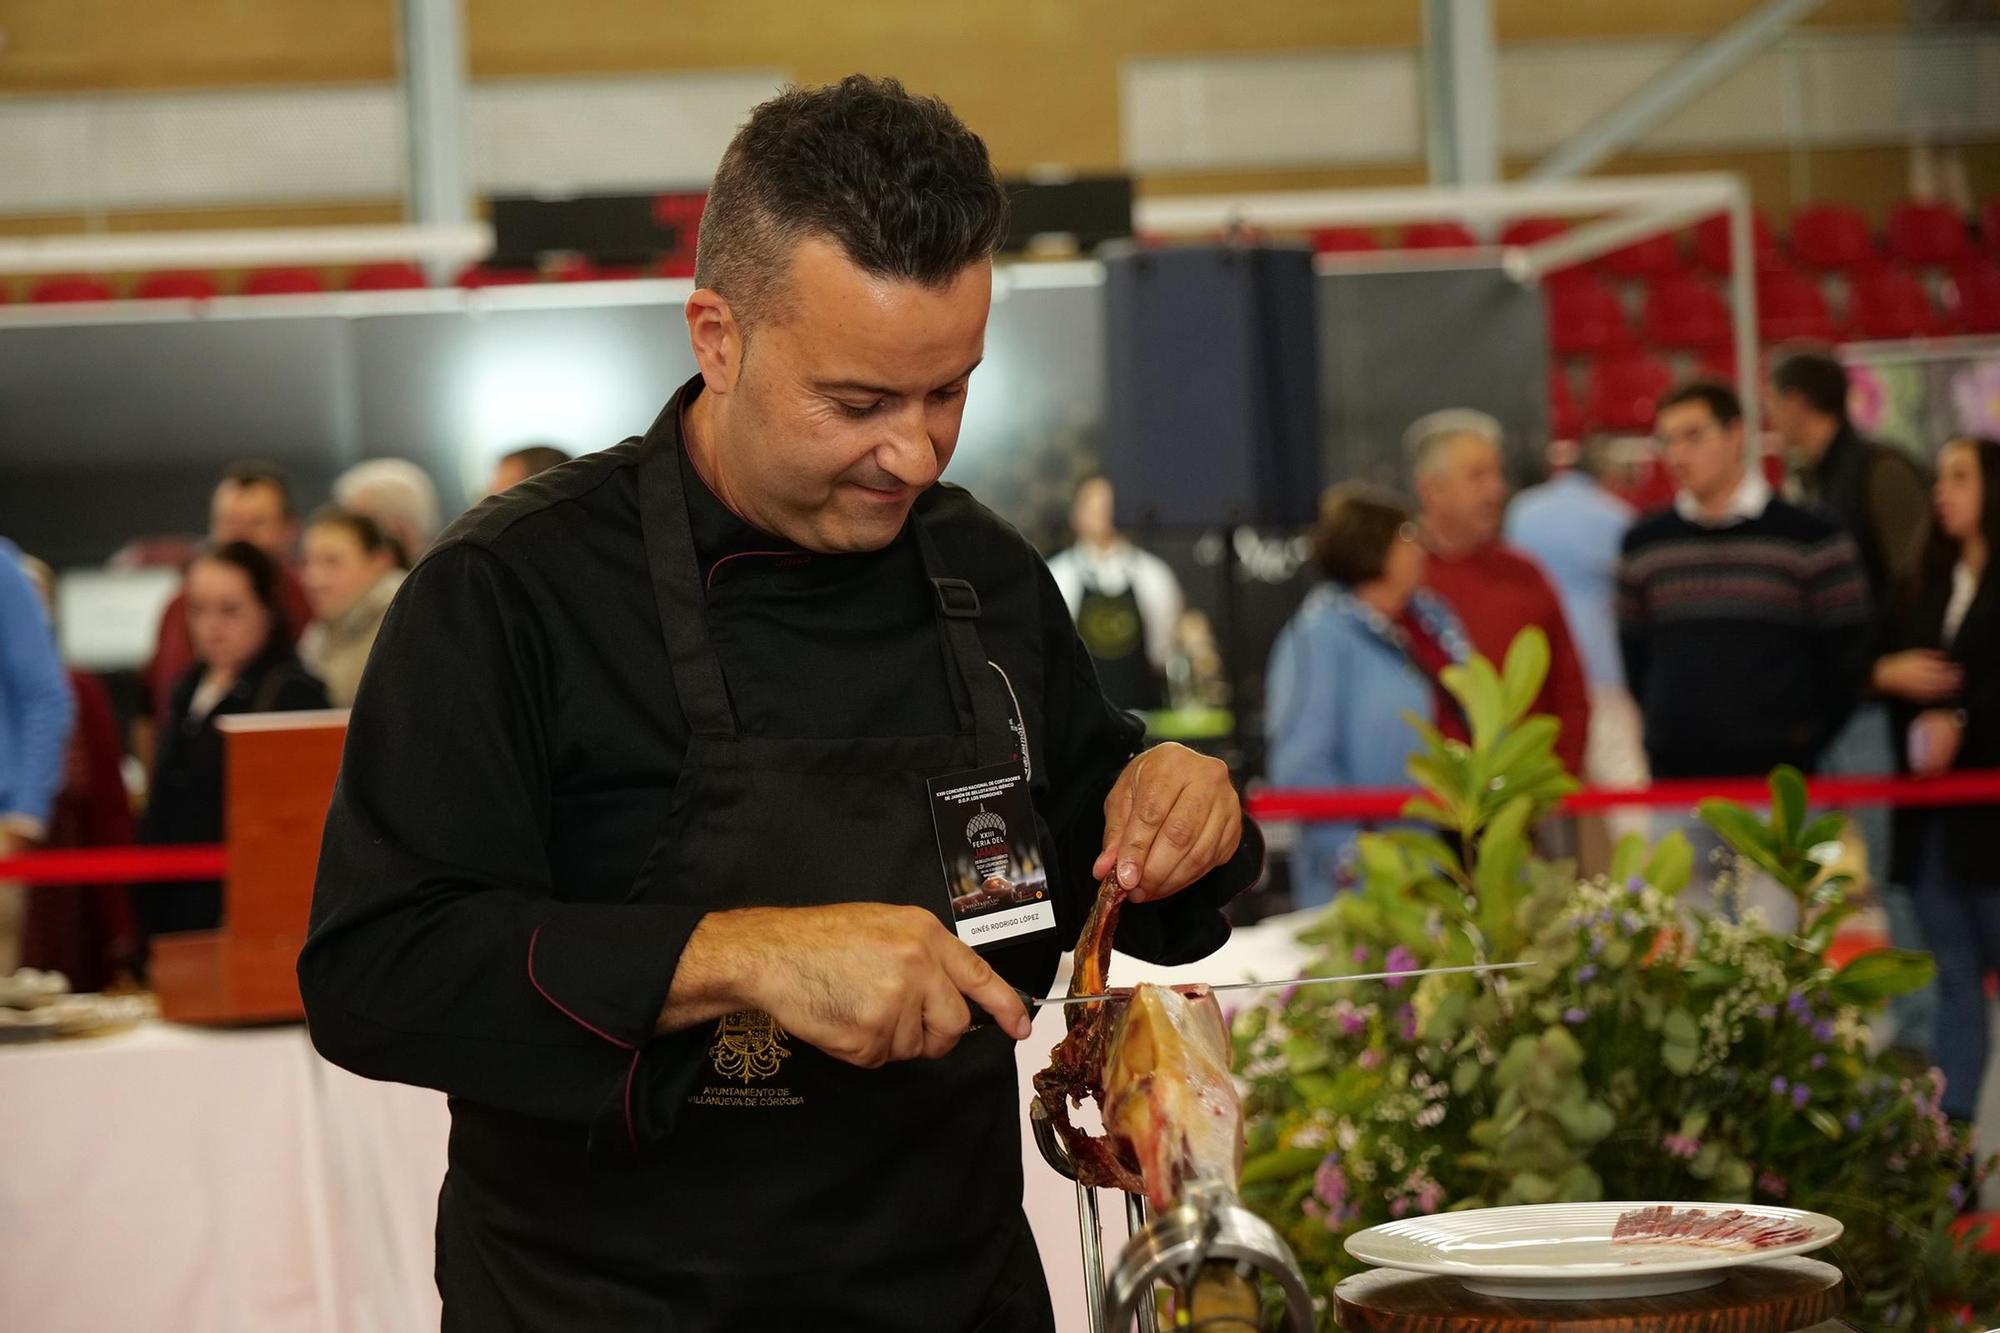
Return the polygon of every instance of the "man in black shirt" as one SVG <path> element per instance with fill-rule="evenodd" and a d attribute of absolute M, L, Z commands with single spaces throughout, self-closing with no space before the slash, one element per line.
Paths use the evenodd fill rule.
<path fill-rule="evenodd" d="M 1919 465 L 1907 452 L 1863 437 L 1848 419 L 1849 375 L 1841 363 L 1821 351 L 1798 351 L 1782 357 L 1772 368 L 1768 388 L 1769 421 L 1784 442 L 1807 502 L 1844 527 L 1855 541 L 1869 585 L 1874 613 L 1871 674 L 1853 715 L 1823 753 L 1822 771 L 1835 776 L 1888 776 L 1900 771 L 1887 697 L 1936 702 L 1954 697 L 1959 687 L 1958 670 L 1943 653 L 1929 650 L 1888 651 L 1898 634 L 1897 620 L 1915 589 L 1931 530 L 1931 496 Z M 1883 906 L 1893 944 L 1919 950 L 1925 946 L 1912 897 L 1891 875 L 1893 825 L 1887 808 L 1864 807 L 1848 812 L 1865 844 L 1870 884 Z M 1929 988 L 1892 1000 L 1893 1044 L 1920 1053 L 1928 1049 L 1935 1005 L 1934 992 Z"/>
<path fill-rule="evenodd" d="M 452 1155 L 440 1203 L 437 1264 L 447 1330 L 1044 1329 L 1054 1326 L 1039 1263 L 1022 1213 L 1014 1043 L 1029 1026 L 1016 987 L 1044 994 L 1104 875 L 1137 887 L 1117 944 L 1161 963 L 1199 959 L 1227 937 L 1221 906 L 1260 873 L 1262 846 L 1220 764 L 1173 745 L 1140 751 L 1138 729 L 1105 701 L 1047 570 L 1017 534 L 939 476 L 951 456 L 984 329 L 1006 204 L 981 142 L 941 104 L 859 76 L 828 88 L 787 92 L 753 112 L 720 165 L 703 219 L 688 329 L 699 370 L 645 436 L 533 477 L 462 518 L 411 574 L 385 622 L 353 711 L 299 974 L 317 1046 L 362 1074 L 438 1087 L 452 1095 Z M 959 894 L 968 873 L 998 855 L 1008 892 Z"/>

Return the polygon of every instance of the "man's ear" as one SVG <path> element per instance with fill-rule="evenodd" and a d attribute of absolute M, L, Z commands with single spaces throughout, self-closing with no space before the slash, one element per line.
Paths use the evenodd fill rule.
<path fill-rule="evenodd" d="M 708 392 L 723 394 L 730 393 L 741 374 L 744 344 L 743 331 L 727 298 L 711 288 L 704 287 L 693 292 L 686 303 L 685 314 L 692 351 Z"/>

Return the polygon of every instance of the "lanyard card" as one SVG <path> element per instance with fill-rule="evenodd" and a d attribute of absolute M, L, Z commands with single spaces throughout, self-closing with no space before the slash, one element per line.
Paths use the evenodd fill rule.
<path fill-rule="evenodd" d="M 932 778 L 928 784 L 952 924 L 962 941 L 978 949 L 1054 928 L 1056 919 L 1037 840 L 1028 782 L 1023 766 L 1018 761 Z"/>

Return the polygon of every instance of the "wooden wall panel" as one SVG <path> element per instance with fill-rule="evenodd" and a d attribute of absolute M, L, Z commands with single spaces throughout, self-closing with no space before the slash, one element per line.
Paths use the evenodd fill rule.
<path fill-rule="evenodd" d="M 5 0 L 0 5 L 0 93 L 151 89 L 206 86 L 379 81 L 396 77 L 395 0 Z"/>

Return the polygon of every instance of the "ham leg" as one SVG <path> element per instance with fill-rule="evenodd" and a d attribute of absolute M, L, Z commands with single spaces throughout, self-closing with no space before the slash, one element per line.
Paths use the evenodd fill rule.
<path fill-rule="evenodd" d="M 1158 1210 L 1171 1207 L 1189 1183 L 1206 1180 L 1234 1194 L 1241 1165 L 1243 1114 L 1229 1070 L 1230 1042 L 1218 1005 L 1205 987 L 1170 988 L 1144 984 L 1127 993 L 1127 1000 L 1071 1007 L 1068 1036 L 1055 1048 L 1050 1066 L 1035 1077 L 1036 1091 L 1083 1184 L 1145 1194 Z M 1102 886 L 1077 944 L 1070 995 L 1114 993 L 1107 986 L 1109 954 L 1125 892 L 1109 879 Z M 1070 1123 L 1070 1107 L 1088 1098 L 1099 1104 L 1108 1134 L 1102 1139 L 1087 1135 Z"/>

